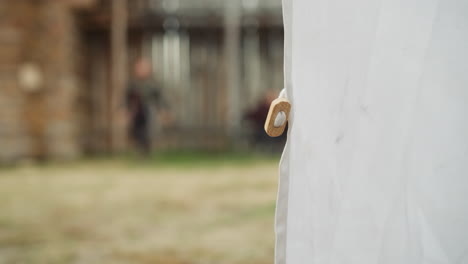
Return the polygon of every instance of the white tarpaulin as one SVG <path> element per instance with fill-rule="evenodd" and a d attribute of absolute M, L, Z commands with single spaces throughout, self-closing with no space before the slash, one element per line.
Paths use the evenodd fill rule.
<path fill-rule="evenodd" d="M 276 225 L 277 238 L 276 264 L 468 264 L 468 0 L 283 0 L 285 27 L 285 71 L 287 95 L 292 105 L 289 135 L 280 168 L 280 181 Z"/>

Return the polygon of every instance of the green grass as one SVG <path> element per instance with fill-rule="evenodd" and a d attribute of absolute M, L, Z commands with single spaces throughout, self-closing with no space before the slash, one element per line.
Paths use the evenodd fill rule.
<path fill-rule="evenodd" d="M 277 162 L 279 159 L 279 154 L 263 155 L 245 152 L 225 152 L 193 151 L 169 151 L 167 152 L 155 153 L 145 160 L 146 159 L 141 160 L 137 157 L 133 161 L 141 162 L 142 161 L 147 164 L 159 166 L 207 166 L 230 165 L 249 165 L 256 164 L 259 162 Z"/>
<path fill-rule="evenodd" d="M 190 169 L 207 169 L 228 166 L 254 166 L 260 164 L 278 164 L 281 154 L 279 153 L 271 153 L 267 154 L 263 153 L 223 151 L 174 150 L 168 151 L 155 152 L 149 155 L 144 156 L 134 152 L 130 152 L 110 155 L 106 154 L 99 154 L 91 155 L 81 159 L 64 161 L 51 160 L 43 162 L 38 162 L 28 161 L 5 165 L 0 164 L 0 171 L 8 171 L 23 167 L 33 167 L 38 170 L 52 168 L 70 168 L 84 166 L 88 166 L 89 164 L 119 166 L 133 168 L 167 168 Z"/>
<path fill-rule="evenodd" d="M 260 157 L 252 154 L 224 153 L 174 152 L 155 155 L 143 160 L 130 156 L 115 157 L 111 159 L 98 158 L 61 164 L 53 163 L 38 166 L 31 164 L 0 170 L 0 252 L 0 264 L 24 263 L 29 264 L 73 264 L 77 263 L 96 264 L 106 263 L 119 264 L 211 264 L 264 264 L 273 262 L 274 234 L 273 229 L 277 182 L 277 159 L 272 157 Z"/>

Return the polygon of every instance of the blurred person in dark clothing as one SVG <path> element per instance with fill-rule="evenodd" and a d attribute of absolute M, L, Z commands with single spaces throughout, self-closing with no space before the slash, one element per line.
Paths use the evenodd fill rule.
<path fill-rule="evenodd" d="M 153 108 L 161 114 L 166 112 L 166 107 L 159 87 L 156 82 L 152 77 L 152 68 L 150 63 L 144 59 L 139 59 L 135 64 L 133 77 L 129 84 L 126 96 L 127 106 L 129 114 L 129 135 L 138 150 L 145 155 L 149 154 L 151 150 L 152 140 L 151 131 L 152 125 L 155 125 L 152 110 Z"/>

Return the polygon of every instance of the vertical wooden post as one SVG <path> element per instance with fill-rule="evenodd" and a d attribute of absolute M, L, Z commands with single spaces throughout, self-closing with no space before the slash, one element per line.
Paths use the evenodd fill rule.
<path fill-rule="evenodd" d="M 125 93 L 128 79 L 127 72 L 127 41 L 128 19 L 128 11 L 127 0 L 111 0 L 111 6 L 112 17 L 111 26 L 111 83 L 108 118 L 109 120 L 109 149 L 113 152 L 120 151 L 124 149 L 126 145 L 126 129 L 124 113 Z"/>
<path fill-rule="evenodd" d="M 226 84 L 228 100 L 228 108 L 226 122 L 226 127 L 231 136 L 236 136 L 239 129 L 241 120 L 240 87 L 240 33 L 241 10 L 240 1 L 229 0 L 231 1 L 225 1 L 225 21 L 224 44 L 224 48 L 226 71 Z"/>

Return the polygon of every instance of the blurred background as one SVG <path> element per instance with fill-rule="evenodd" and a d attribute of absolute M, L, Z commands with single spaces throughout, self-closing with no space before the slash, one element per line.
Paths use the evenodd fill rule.
<path fill-rule="evenodd" d="M 1 0 L 0 5 L 0 209 L 0 263 L 272 263 L 274 242 L 273 221 L 276 193 L 277 163 L 286 138 L 270 139 L 264 134 L 263 125 L 270 103 L 283 87 L 283 37 L 281 0 Z"/>

